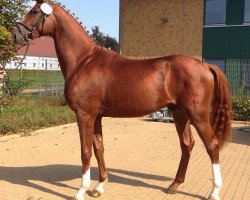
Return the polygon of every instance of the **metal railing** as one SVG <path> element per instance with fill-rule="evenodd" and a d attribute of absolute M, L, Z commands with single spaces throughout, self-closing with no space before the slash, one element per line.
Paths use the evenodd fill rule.
<path fill-rule="evenodd" d="M 64 93 L 64 80 L 62 74 L 60 70 L 56 70 L 54 71 L 45 69 L 43 70 L 24 70 L 20 69 L 14 70 L 10 70 L 6 69 L 7 73 L 7 75 L 4 82 L 5 86 L 4 85 L 5 91 L 5 95 L 12 92 L 16 94 L 25 95 L 35 95 L 40 96 L 44 95 L 51 96 L 59 95 Z"/>
<path fill-rule="evenodd" d="M 206 62 L 209 63 L 217 65 L 225 74 L 226 75 L 230 85 L 231 93 L 234 96 L 239 95 L 237 94 L 242 93 L 247 96 L 250 96 L 250 60 L 246 59 L 207 59 Z"/>
<path fill-rule="evenodd" d="M 21 87 L 19 93 L 25 95 L 55 95 L 62 94 L 64 90 L 64 80 L 62 74 L 60 70 L 53 70 L 55 71 L 45 69 L 43 70 L 7 70 L 7 76 L 9 80 L 13 87 L 23 84 L 24 87 Z M 246 59 L 247 60 L 231 59 L 207 59 L 206 62 L 217 65 L 226 75 L 229 82 L 232 95 L 235 96 L 240 92 L 247 96 L 250 96 L 250 60 Z"/>

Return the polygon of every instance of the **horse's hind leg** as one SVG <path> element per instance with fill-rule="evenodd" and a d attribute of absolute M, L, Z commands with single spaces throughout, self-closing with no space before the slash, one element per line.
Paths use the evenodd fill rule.
<path fill-rule="evenodd" d="M 184 182 L 187 169 L 192 149 L 194 145 L 194 140 L 191 132 L 190 123 L 188 119 L 182 111 L 177 108 L 176 108 L 171 111 L 171 112 L 175 122 L 176 127 L 180 141 L 180 145 L 182 153 L 182 154 L 178 170 L 175 179 L 172 184 L 168 187 L 167 193 L 176 193 L 177 190 L 178 192 L 178 186 L 182 183 Z"/>
<path fill-rule="evenodd" d="M 104 155 L 104 148 L 103 141 L 102 126 L 101 122 L 102 118 L 101 117 L 97 117 L 97 118 L 94 125 L 93 146 L 96 159 L 97 159 L 99 171 L 99 182 L 93 191 L 92 190 L 91 196 L 96 197 L 98 197 L 104 193 L 104 183 L 107 182 L 108 175 L 107 172 L 105 164 Z"/>
<path fill-rule="evenodd" d="M 196 129 L 199 135 L 205 146 L 207 152 L 210 158 L 212 163 L 213 181 L 213 189 L 210 195 L 209 199 L 212 200 L 220 200 L 219 193 L 222 186 L 222 180 L 220 167 L 219 160 L 219 152 L 220 146 L 219 142 L 214 133 L 210 124 L 209 114 L 209 110 L 198 110 L 197 108 L 196 113 L 192 113 L 189 115 L 193 125 Z"/>

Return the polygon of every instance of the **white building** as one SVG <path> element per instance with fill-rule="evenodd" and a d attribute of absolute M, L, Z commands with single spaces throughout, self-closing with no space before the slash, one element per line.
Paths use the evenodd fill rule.
<path fill-rule="evenodd" d="M 53 39 L 49 37 L 43 37 L 33 40 L 30 46 L 22 65 L 22 69 L 35 70 L 43 70 L 47 68 L 47 70 L 60 70 L 60 68 L 55 49 Z M 19 65 L 19 61 L 11 61 L 10 63 L 6 64 L 6 69 L 14 69 Z M 22 59 L 24 54 L 25 54 L 26 48 L 25 46 L 18 51 L 18 56 L 21 60 Z"/>

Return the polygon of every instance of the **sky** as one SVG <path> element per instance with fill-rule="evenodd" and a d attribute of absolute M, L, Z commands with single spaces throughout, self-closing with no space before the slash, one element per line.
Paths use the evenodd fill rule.
<path fill-rule="evenodd" d="M 61 3 L 61 4 L 66 6 L 66 10 L 70 10 L 71 12 L 75 14 L 87 29 L 88 30 L 90 31 L 92 27 L 96 26 L 100 26 L 100 31 L 112 37 L 115 37 L 118 41 L 119 39 L 119 0 L 58 0 L 56 1 Z M 35 1 L 31 1 L 29 4 L 32 8 L 35 3 Z"/>
<path fill-rule="evenodd" d="M 67 10 L 69 9 L 71 12 L 75 13 L 76 17 L 78 17 L 81 22 L 83 22 L 84 26 L 86 26 L 88 30 L 91 30 L 91 27 L 98 26 L 100 27 L 101 32 L 102 32 L 109 35 L 109 36 L 114 37 L 118 40 L 119 36 L 119 0 L 56 0 L 66 6 Z"/>

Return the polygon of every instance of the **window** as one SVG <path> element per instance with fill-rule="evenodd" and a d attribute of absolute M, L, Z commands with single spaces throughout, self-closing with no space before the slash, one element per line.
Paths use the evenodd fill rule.
<path fill-rule="evenodd" d="M 217 66 L 223 71 L 225 71 L 225 66 L 226 64 L 224 59 L 207 59 L 204 61 L 210 64 L 213 64 Z"/>
<path fill-rule="evenodd" d="M 245 24 L 246 23 L 250 23 L 250 0 L 245 0 L 245 6 L 244 19 Z"/>
<path fill-rule="evenodd" d="M 225 24 L 226 22 L 226 0 L 206 0 L 205 15 L 205 25 L 220 24 Z"/>

